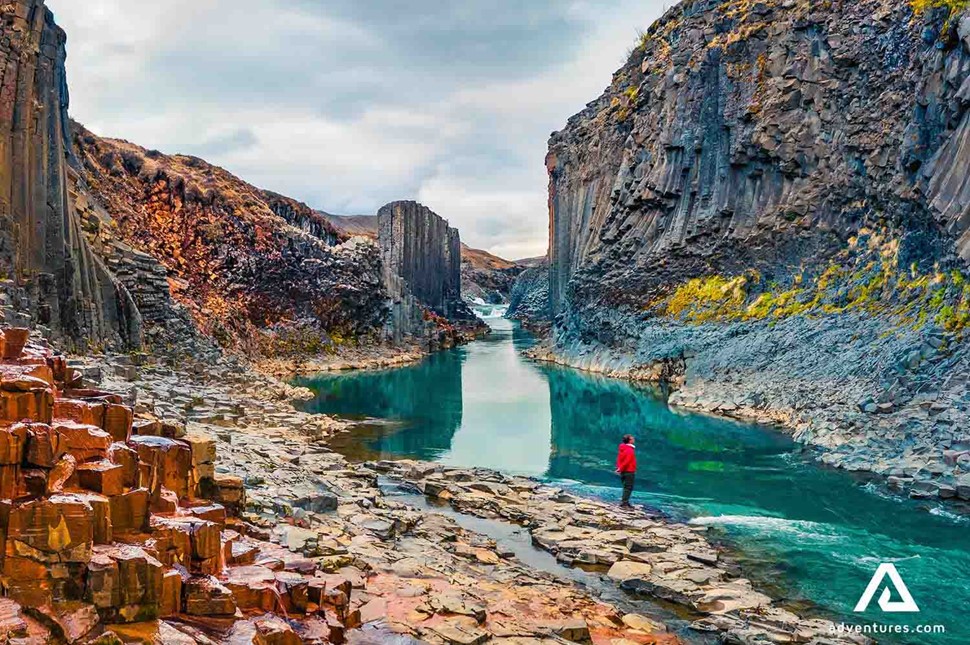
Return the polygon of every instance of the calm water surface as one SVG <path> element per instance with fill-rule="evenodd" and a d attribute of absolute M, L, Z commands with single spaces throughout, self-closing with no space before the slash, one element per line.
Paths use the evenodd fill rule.
<path fill-rule="evenodd" d="M 308 410 L 369 420 L 336 447 L 353 459 L 412 457 L 458 466 L 480 466 L 552 480 L 585 495 L 615 499 L 620 485 L 612 471 L 618 440 L 627 431 L 636 435 L 639 469 L 635 500 L 690 522 L 714 526 L 726 541 L 737 547 L 749 574 L 793 602 L 809 601 L 823 613 L 856 623 L 873 622 L 904 625 L 945 623 L 947 635 L 880 637 L 881 642 L 970 644 L 970 625 L 962 618 L 970 603 L 970 523 L 941 508 L 881 493 L 879 487 L 848 474 L 818 467 L 786 436 L 769 428 L 670 410 L 655 390 L 571 370 L 537 365 L 519 355 L 533 340 L 508 320 L 490 319 L 494 332 L 487 340 L 435 355 L 417 365 L 392 370 L 317 377 L 300 382 L 318 392 Z M 894 562 L 920 608 L 919 614 L 882 614 L 874 601 L 866 614 L 853 614 L 853 608 L 880 562 Z"/>

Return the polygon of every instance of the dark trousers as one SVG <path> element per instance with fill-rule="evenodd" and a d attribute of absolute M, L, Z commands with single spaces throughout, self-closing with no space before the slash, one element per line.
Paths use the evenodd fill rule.
<path fill-rule="evenodd" d="M 635 472 L 622 472 L 620 476 L 622 483 L 623 492 L 622 497 L 622 503 L 629 503 L 630 498 L 634 488 L 635 476 Z"/>

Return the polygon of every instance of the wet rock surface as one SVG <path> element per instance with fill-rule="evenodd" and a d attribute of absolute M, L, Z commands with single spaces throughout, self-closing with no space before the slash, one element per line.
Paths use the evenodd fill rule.
<path fill-rule="evenodd" d="M 582 498 L 526 478 L 512 477 L 482 469 L 459 469 L 418 462 L 398 461 L 374 463 L 373 468 L 390 473 L 408 482 L 429 497 L 447 501 L 455 510 L 485 518 L 497 518 L 527 527 L 534 545 L 555 555 L 559 562 L 572 567 L 601 567 L 611 581 L 632 594 L 679 605 L 693 614 L 692 630 L 719 632 L 727 642 L 817 642 L 865 642 L 835 635 L 831 621 L 803 618 L 773 603 L 772 599 L 754 588 L 750 581 L 740 576 L 735 567 L 723 562 L 718 550 L 706 540 L 701 530 L 637 510 L 627 511 L 608 504 Z M 649 625 L 653 622 L 635 614 L 626 614 L 622 619 L 625 625 Z M 469 557 L 482 557 L 474 550 Z"/>

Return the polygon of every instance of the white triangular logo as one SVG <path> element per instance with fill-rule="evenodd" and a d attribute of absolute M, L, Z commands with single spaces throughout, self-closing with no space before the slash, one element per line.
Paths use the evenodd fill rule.
<path fill-rule="evenodd" d="M 891 595 L 889 585 L 885 587 L 877 602 L 882 612 L 916 612 L 920 611 L 912 596 L 895 567 L 892 563 L 882 563 L 876 571 L 862 596 L 855 607 L 854 612 L 865 612 L 886 575 L 902 600 L 895 601 L 890 600 Z"/>

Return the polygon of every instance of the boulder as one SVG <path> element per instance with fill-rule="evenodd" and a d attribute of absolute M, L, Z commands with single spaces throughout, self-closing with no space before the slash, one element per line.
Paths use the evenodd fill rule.
<path fill-rule="evenodd" d="M 232 616 L 237 610 L 231 591 L 211 575 L 191 576 L 183 585 L 183 598 L 184 610 L 186 614 L 197 616 Z"/>
<path fill-rule="evenodd" d="M 112 623 L 128 623 L 152 620 L 161 615 L 161 605 L 163 597 L 163 565 L 139 546 L 114 544 L 95 547 L 89 567 L 86 590 L 86 599 L 94 605 L 105 622 Z"/>

